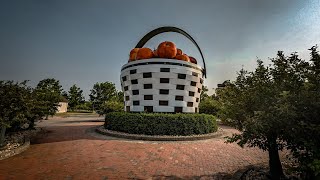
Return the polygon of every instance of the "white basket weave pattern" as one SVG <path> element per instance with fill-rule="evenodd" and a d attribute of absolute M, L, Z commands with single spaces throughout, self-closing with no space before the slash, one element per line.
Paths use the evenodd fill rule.
<path fill-rule="evenodd" d="M 176 112 L 193 113 L 198 112 L 198 107 L 200 100 L 200 95 L 202 88 L 203 81 L 202 72 L 202 68 L 198 65 L 187 62 L 169 59 L 162 59 L 159 58 L 155 59 L 149 59 L 130 62 L 124 65 L 121 72 L 121 85 L 124 93 L 125 107 L 125 111 L 138 112 L 148 111 L 149 112 Z"/>

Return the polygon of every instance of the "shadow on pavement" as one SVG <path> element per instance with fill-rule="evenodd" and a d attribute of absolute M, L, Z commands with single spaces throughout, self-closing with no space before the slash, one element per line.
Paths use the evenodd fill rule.
<path fill-rule="evenodd" d="M 49 143 L 67 141 L 71 141 L 84 139 L 89 140 L 98 140 L 98 139 L 88 134 L 87 131 L 95 127 L 99 126 L 98 124 L 96 125 L 92 125 L 68 126 L 51 126 L 43 127 L 44 132 L 39 134 L 31 140 L 31 144 L 36 144 Z"/>

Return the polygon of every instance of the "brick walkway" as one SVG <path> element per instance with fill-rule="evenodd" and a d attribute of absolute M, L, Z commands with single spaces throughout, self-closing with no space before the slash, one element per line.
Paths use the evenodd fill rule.
<path fill-rule="evenodd" d="M 225 144 L 223 138 L 190 142 L 152 142 L 123 140 L 95 134 L 92 129 L 103 122 L 89 122 L 85 119 L 80 120 L 72 119 L 61 120 L 56 119 L 40 123 L 39 126 L 44 126 L 49 131 L 47 135 L 40 137 L 32 143 L 31 147 L 26 151 L 14 157 L 0 161 L 0 179 L 91 179 L 144 179 L 176 177 L 185 178 L 197 178 L 202 177 L 207 180 L 214 174 L 221 172 L 233 172 L 240 167 L 255 164 L 267 163 L 267 153 L 253 148 L 247 148 L 243 149 L 235 144 Z M 234 130 L 226 127 L 222 127 L 228 132 L 234 132 Z"/>

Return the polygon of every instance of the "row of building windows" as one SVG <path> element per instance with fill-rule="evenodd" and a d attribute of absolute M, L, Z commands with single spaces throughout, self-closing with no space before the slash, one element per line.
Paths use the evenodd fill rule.
<path fill-rule="evenodd" d="M 169 90 L 167 89 L 160 89 L 159 92 L 159 94 L 166 95 L 170 94 L 169 93 Z M 132 95 L 139 95 L 139 90 L 132 90 Z M 194 97 L 195 93 L 196 92 L 190 91 L 189 92 L 189 96 L 190 96 Z M 198 92 L 200 93 L 199 90 Z"/>
<path fill-rule="evenodd" d="M 176 85 L 176 90 L 183 90 L 185 89 L 185 85 Z M 153 87 L 153 85 L 151 84 L 144 84 L 144 89 L 152 89 Z M 161 90 L 160 88 L 160 94 L 169 94 L 169 91 L 170 90 Z M 139 90 L 133 90 L 132 94 L 134 95 L 138 95 L 139 94 Z M 125 86 L 124 89 L 124 91 L 128 91 L 128 86 Z M 199 87 L 198 89 L 198 93 L 201 93 L 201 89 Z M 189 94 L 190 96 L 195 96 L 194 95 L 194 91 L 193 94 L 193 95 L 190 95 L 190 92 L 193 92 L 191 91 L 189 91 Z M 166 93 L 167 91 L 168 93 Z M 162 92 L 164 93 L 161 93 Z"/>
<path fill-rule="evenodd" d="M 146 72 L 144 73 L 143 74 L 143 78 L 152 78 L 152 72 Z M 178 77 L 178 79 L 186 79 L 186 74 L 180 74 L 179 72 Z M 136 72 L 136 70 L 130 70 L 130 74 L 135 74 Z M 122 81 L 126 81 L 127 80 L 127 76 L 123 76 L 122 79 Z M 198 73 L 193 72 L 192 75 L 198 77 Z M 201 77 L 200 80 L 201 84 L 203 83 L 203 79 Z M 166 72 L 170 72 L 170 69 L 168 68 L 162 68 L 165 69 L 169 69 L 169 71 L 164 71 Z M 163 72 L 162 70 L 161 72 Z"/>
<path fill-rule="evenodd" d="M 160 78 L 160 83 L 170 83 L 170 79 L 168 78 Z M 138 79 L 133 79 L 132 81 L 131 79 L 131 84 L 138 84 Z M 196 86 L 197 83 L 195 81 L 191 81 L 190 84 L 190 86 Z"/>
<path fill-rule="evenodd" d="M 144 106 L 144 111 L 147 112 L 153 112 L 153 106 Z M 179 113 L 183 112 L 183 107 L 174 107 L 174 111 L 175 113 Z M 126 106 L 126 111 L 129 112 L 130 112 L 130 106 Z M 197 113 L 198 112 L 198 108 L 195 108 L 195 112 Z M 160 105 L 160 102 L 159 103 Z"/>
<path fill-rule="evenodd" d="M 144 95 L 144 100 L 153 100 L 153 95 Z M 177 95 L 176 97 L 175 95 L 175 100 L 178 101 L 183 101 L 184 99 L 184 97 L 182 96 Z M 125 96 L 125 100 L 128 101 L 130 100 L 130 97 L 129 96 Z M 196 102 L 199 102 L 199 98 L 196 98 Z M 133 101 L 133 105 L 134 103 L 136 101 Z M 193 105 L 189 106 L 192 107 L 192 106 Z"/>
<path fill-rule="evenodd" d="M 169 101 L 167 100 L 159 100 L 159 106 L 168 106 L 169 105 Z M 140 101 L 133 101 L 133 105 L 135 106 L 139 106 L 140 105 Z M 193 107 L 193 102 L 187 102 L 187 107 Z"/>

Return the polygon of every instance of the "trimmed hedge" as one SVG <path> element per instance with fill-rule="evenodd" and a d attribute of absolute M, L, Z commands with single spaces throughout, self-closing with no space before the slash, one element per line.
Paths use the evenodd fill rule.
<path fill-rule="evenodd" d="M 217 126 L 216 119 L 213 115 L 201 114 L 175 114 L 153 113 L 137 113 L 117 112 L 114 112 L 106 114 L 104 127 L 110 130 L 123 132 L 133 134 L 158 135 L 183 135 L 181 136 L 212 133 L 217 131 Z"/>

